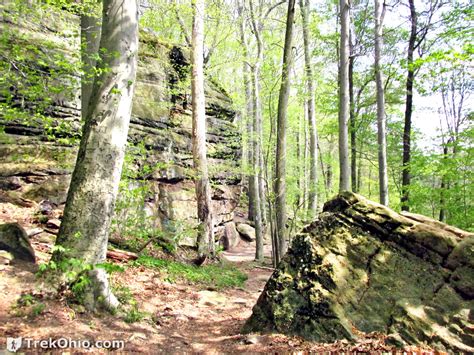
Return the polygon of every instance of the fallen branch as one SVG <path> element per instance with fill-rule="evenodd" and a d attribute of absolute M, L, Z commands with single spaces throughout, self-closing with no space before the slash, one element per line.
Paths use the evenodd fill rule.
<path fill-rule="evenodd" d="M 136 260 L 139 256 L 135 253 L 130 252 L 122 250 L 107 250 L 107 254 L 106 255 L 108 259 L 111 259 L 117 261 L 127 261 Z"/>

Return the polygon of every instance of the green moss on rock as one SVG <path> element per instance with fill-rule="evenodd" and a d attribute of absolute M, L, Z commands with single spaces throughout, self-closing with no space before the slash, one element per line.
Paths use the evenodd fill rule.
<path fill-rule="evenodd" d="M 294 239 L 291 247 L 268 282 L 244 327 L 244 331 L 273 331 L 299 335 L 311 340 L 331 342 L 341 339 L 355 339 L 357 331 L 395 334 L 408 344 L 426 343 L 441 350 L 473 352 L 474 342 L 472 318 L 474 282 L 472 264 L 472 236 L 460 237 L 461 233 L 428 221 L 422 221 L 403 216 L 385 207 L 352 193 L 345 192 L 325 204 L 324 211 L 317 220 L 307 226 Z M 461 260 L 457 263 L 453 260 L 452 253 Z M 446 268 L 448 260 L 450 269 Z"/>

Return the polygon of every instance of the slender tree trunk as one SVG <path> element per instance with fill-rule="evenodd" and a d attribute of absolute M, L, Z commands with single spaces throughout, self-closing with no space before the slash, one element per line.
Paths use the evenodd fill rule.
<path fill-rule="evenodd" d="M 260 95 L 260 68 L 263 61 L 263 43 L 260 31 L 262 26 L 254 11 L 252 1 L 249 1 L 249 6 L 253 29 L 257 44 L 257 53 L 255 62 L 253 66 L 253 99 L 254 117 L 253 124 L 254 128 L 253 135 L 253 152 L 254 162 L 253 171 L 255 178 L 253 182 L 253 195 L 254 200 L 253 211 L 253 219 L 255 224 L 256 240 L 256 260 L 263 261 L 263 238 L 262 211 L 264 211 L 264 197 L 263 166 L 263 156 L 261 152 L 262 142 L 262 107 Z"/>
<path fill-rule="evenodd" d="M 254 76 L 253 80 L 254 86 L 253 90 L 254 104 L 255 111 L 254 112 L 254 121 L 253 144 L 253 154 L 255 161 L 253 168 L 254 180 L 253 184 L 254 192 L 253 191 L 254 198 L 253 219 L 255 224 L 256 242 L 256 253 L 255 258 L 258 262 L 263 260 L 263 232 L 261 211 L 260 190 L 261 185 L 260 182 L 262 172 L 260 168 L 261 167 L 260 160 L 261 158 L 259 134 L 261 130 L 261 120 L 259 81 L 259 63 L 258 60 L 254 67 Z"/>
<path fill-rule="evenodd" d="M 381 60 L 381 54 L 383 45 L 382 38 L 383 24 L 384 10 L 380 0 L 375 0 L 375 67 L 377 107 L 378 147 L 379 184 L 379 196 L 381 204 L 388 206 L 389 202 L 388 187 L 388 183 L 386 141 L 386 130 L 385 105 L 383 78 L 380 62 Z"/>
<path fill-rule="evenodd" d="M 362 152 L 363 146 L 362 142 L 359 146 L 358 162 L 357 167 L 357 187 L 356 191 L 358 192 L 362 190 Z"/>
<path fill-rule="evenodd" d="M 316 216 L 317 202 L 317 188 L 318 184 L 317 177 L 317 165 L 318 161 L 317 152 L 317 131 L 315 111 L 315 93 L 313 76 L 311 64 L 310 46 L 309 37 L 309 22 L 310 0 L 299 0 L 302 19 L 303 32 L 304 52 L 305 62 L 306 84 L 307 106 L 309 123 L 310 143 L 310 166 L 308 206 L 308 216 L 311 220 Z"/>
<path fill-rule="evenodd" d="M 259 132 L 258 139 L 259 137 L 259 152 L 260 156 L 259 163 L 259 176 L 258 174 L 259 180 L 259 192 L 261 221 L 262 223 L 262 233 L 264 234 L 266 223 L 267 225 L 267 219 L 266 196 L 266 186 L 264 176 L 265 167 L 264 163 L 263 148 L 263 119 L 262 117 L 258 126 Z"/>
<path fill-rule="evenodd" d="M 308 198 L 308 192 L 310 184 L 309 174 L 310 164 L 308 157 L 309 157 L 309 142 L 308 144 L 309 130 L 308 117 L 305 117 L 304 124 L 304 146 L 303 159 L 304 165 L 303 163 L 304 168 L 303 173 L 303 190 L 304 208 L 307 212 L 309 207 Z M 307 110 L 304 111 L 307 112 Z"/>
<path fill-rule="evenodd" d="M 350 26 L 349 13 L 350 7 L 349 0 L 340 0 L 341 24 L 339 59 L 339 144 L 339 164 L 340 168 L 339 191 L 350 190 L 350 173 L 348 147 L 348 124 L 350 107 L 349 106 L 349 24 Z"/>
<path fill-rule="evenodd" d="M 325 198 L 326 200 L 330 198 L 327 184 L 328 178 L 327 180 L 327 176 L 325 166 L 324 164 L 322 151 L 320 146 L 318 142 L 317 146 L 319 158 L 320 166 L 320 170 L 322 175 L 323 181 L 324 190 L 325 194 Z"/>
<path fill-rule="evenodd" d="M 358 191 L 357 185 L 357 139 L 356 124 L 355 107 L 354 96 L 353 73 L 355 57 L 352 54 L 349 59 L 349 90 L 350 112 L 350 117 L 349 121 L 350 127 L 351 156 L 351 185 L 353 193 Z"/>
<path fill-rule="evenodd" d="M 439 220 L 442 222 L 446 222 L 446 191 L 448 186 L 448 182 L 445 174 L 444 173 L 441 179 L 440 194 L 440 203 Z M 443 144 L 443 159 L 445 164 L 448 158 L 448 144 Z"/>
<path fill-rule="evenodd" d="M 206 124 L 203 62 L 204 56 L 203 50 L 204 44 L 204 0 L 193 0 L 193 12 L 192 49 L 192 109 L 193 107 L 192 124 L 193 160 L 196 173 L 195 183 L 198 213 L 198 217 L 200 224 L 200 229 L 198 235 L 198 254 L 201 256 L 214 254 L 214 239 L 211 204 L 211 191 L 208 171 L 206 143 Z"/>
<path fill-rule="evenodd" d="M 303 119 L 306 119 L 307 114 L 306 109 L 306 101 L 303 105 L 305 111 L 303 117 L 299 114 L 298 121 L 298 130 L 296 134 L 297 159 L 297 190 L 296 205 L 299 206 L 304 200 L 303 194 L 303 190 L 304 180 L 303 181 L 304 173 L 304 165 L 305 163 L 303 155 L 304 154 L 302 146 L 304 142 L 303 131 Z"/>
<path fill-rule="evenodd" d="M 407 61 L 408 73 L 407 71 L 406 90 L 406 99 L 404 125 L 403 142 L 402 181 L 401 209 L 405 211 L 409 211 L 409 191 L 411 176 L 410 170 L 411 152 L 411 129 L 412 121 L 413 99 L 413 87 L 415 72 L 413 66 L 413 58 L 417 33 L 417 16 L 414 1 L 416 0 L 409 0 L 410 10 L 410 16 L 411 28 L 408 47 Z"/>
<path fill-rule="evenodd" d="M 101 19 L 99 15 L 91 14 L 83 14 L 80 19 L 81 35 L 81 52 L 82 68 L 83 72 L 81 80 L 81 111 L 82 119 L 85 120 L 89 103 L 89 101 L 93 88 L 95 74 L 94 70 L 96 66 L 96 58 L 99 49 L 101 34 Z"/>
<path fill-rule="evenodd" d="M 136 75 L 138 48 L 138 12 L 136 0 L 103 0 L 102 36 L 100 43 L 100 52 L 101 59 L 98 64 L 100 75 L 94 83 L 82 132 L 82 136 L 75 167 L 72 176 L 62 222 L 56 244 L 66 249 L 53 255 L 55 260 L 66 261 L 72 258 L 79 259 L 85 263 L 94 265 L 105 261 L 110 223 L 112 218 L 121 175 L 129 126 Z M 118 302 L 109 289 L 106 276 L 100 268 L 91 271 L 90 276 L 93 287 L 101 288 L 90 292 L 91 299 L 87 305 L 91 308 L 96 308 L 100 305 L 110 308 L 118 307 Z"/>
<path fill-rule="evenodd" d="M 254 173 L 253 134 L 254 107 L 253 106 L 253 82 L 252 71 L 249 62 L 249 56 L 248 43 L 245 30 L 244 15 L 244 6 L 241 2 L 238 9 L 240 19 L 241 17 L 240 26 L 240 36 L 243 52 L 244 61 L 243 62 L 243 76 L 245 91 L 245 118 L 246 126 L 247 144 L 244 148 L 245 153 L 243 159 L 244 159 L 243 164 L 246 168 L 248 183 L 248 194 L 249 204 L 248 215 L 250 220 L 253 220 L 254 210 L 254 194 L 255 190 L 253 185 L 255 184 Z"/>
<path fill-rule="evenodd" d="M 278 106 L 276 162 L 275 190 L 276 202 L 276 213 L 277 235 L 279 246 L 279 254 L 281 258 L 286 252 L 287 248 L 286 221 L 287 223 L 286 204 L 286 144 L 287 122 L 287 110 L 290 91 L 290 79 L 292 60 L 292 47 L 293 27 L 295 8 L 295 0 L 288 0 L 288 6 L 285 39 L 283 58 L 282 75 Z"/>

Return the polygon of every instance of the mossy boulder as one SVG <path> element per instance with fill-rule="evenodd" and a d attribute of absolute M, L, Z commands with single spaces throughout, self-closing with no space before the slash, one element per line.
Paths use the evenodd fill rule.
<path fill-rule="evenodd" d="M 349 192 L 345 192 L 325 204 L 324 210 L 314 222 L 307 226 L 295 237 L 291 247 L 268 282 L 244 327 L 244 331 L 273 331 L 297 335 L 320 342 L 331 342 L 342 339 L 356 340 L 360 332 L 382 332 L 402 340 L 407 344 L 427 344 L 441 350 L 474 352 L 474 312 L 473 289 L 474 285 L 473 246 L 474 235 L 419 215 L 401 215 L 386 207 Z"/>

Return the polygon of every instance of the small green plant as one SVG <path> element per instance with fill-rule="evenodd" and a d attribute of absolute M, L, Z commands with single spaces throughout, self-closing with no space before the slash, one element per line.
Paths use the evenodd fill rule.
<path fill-rule="evenodd" d="M 118 301 L 123 305 L 131 304 L 134 300 L 133 294 L 131 292 L 130 288 L 127 287 L 119 284 L 114 284 L 112 287 L 113 294 L 117 297 Z"/>
<path fill-rule="evenodd" d="M 162 272 L 165 280 L 172 282 L 176 280 L 182 280 L 205 286 L 211 286 L 220 289 L 232 287 L 242 287 L 247 278 L 247 276 L 239 270 L 229 264 L 221 263 L 212 265 L 205 265 L 200 267 L 173 261 L 154 258 L 149 256 L 142 256 L 131 264 L 135 266 L 143 265 L 147 267 L 156 268 Z"/>
<path fill-rule="evenodd" d="M 29 306 L 33 305 L 36 301 L 36 299 L 33 295 L 29 294 L 24 294 L 22 295 L 21 295 L 17 302 L 17 305 L 21 307 L 24 306 L 28 307 Z"/>
<path fill-rule="evenodd" d="M 149 315 L 148 314 L 148 313 L 141 311 L 138 307 L 138 305 L 135 300 L 131 305 L 131 306 L 126 312 L 126 316 L 125 314 L 124 321 L 127 323 L 133 323 L 138 322 L 142 320 Z"/>
<path fill-rule="evenodd" d="M 46 307 L 44 303 L 39 303 L 35 305 L 34 305 L 32 309 L 32 313 L 33 317 L 36 317 L 43 313 L 43 312 Z"/>
<path fill-rule="evenodd" d="M 34 318 L 42 314 L 46 307 L 45 303 L 39 302 L 41 297 L 29 293 L 27 294 L 22 294 L 20 297 L 12 307 L 12 313 L 16 316 L 21 317 L 25 317 Z"/>

